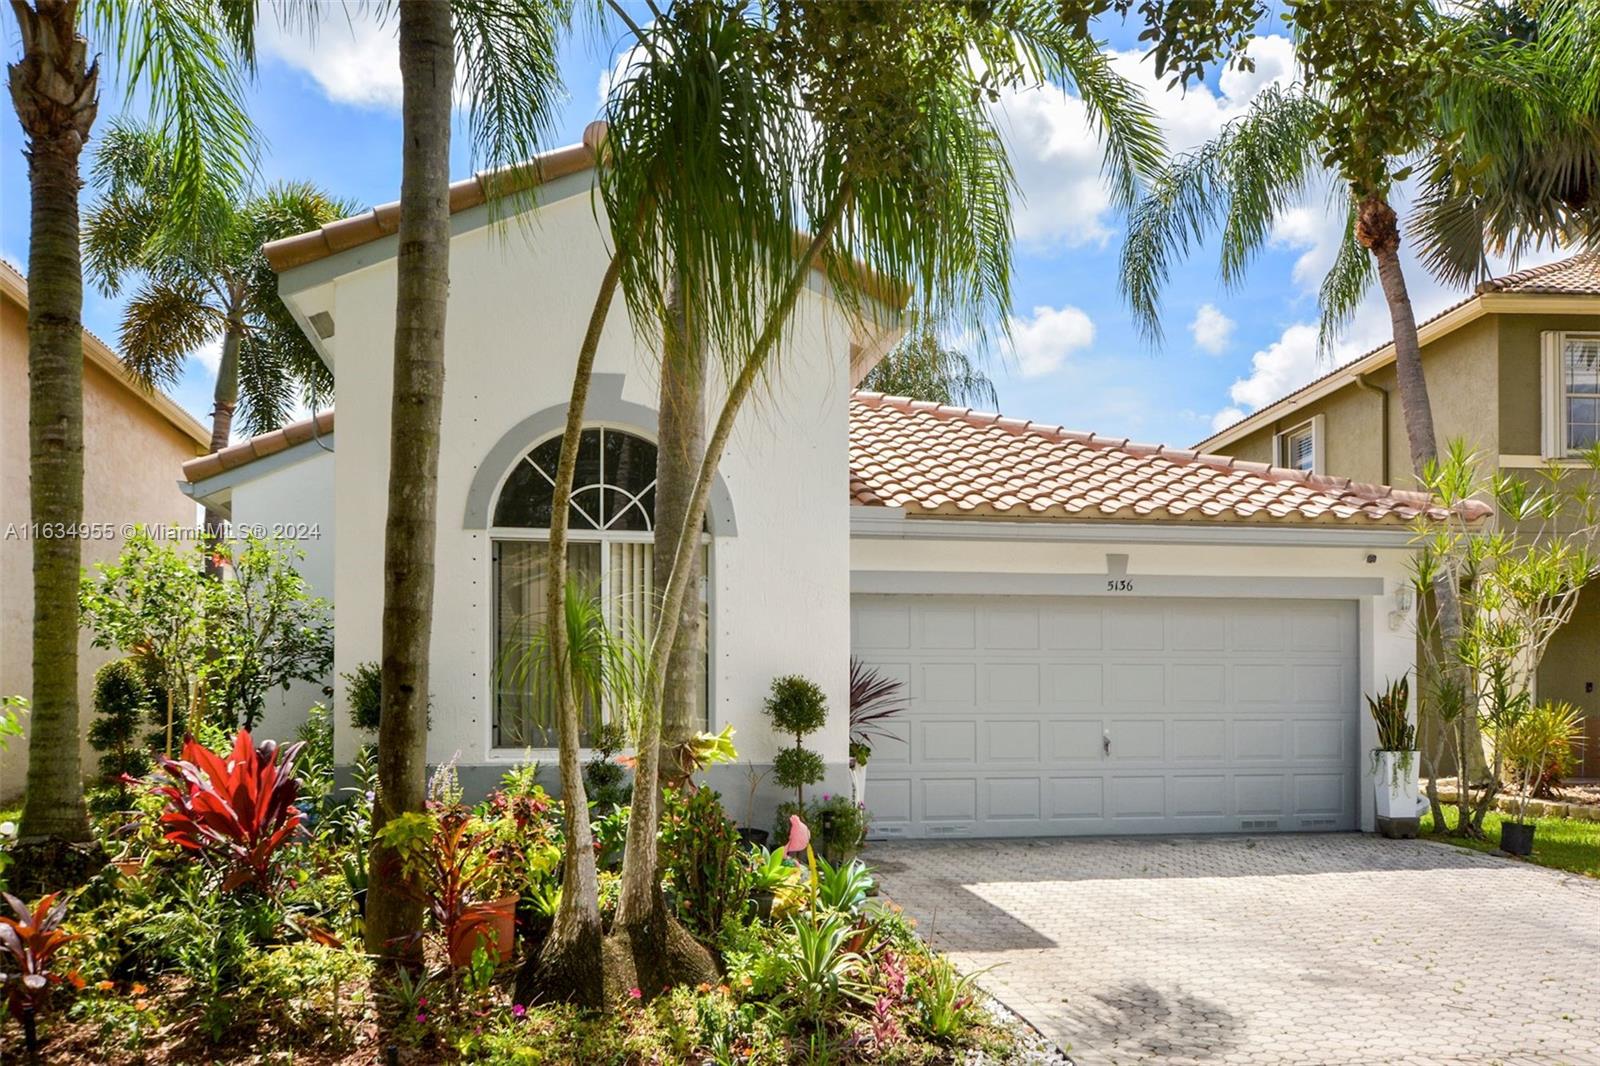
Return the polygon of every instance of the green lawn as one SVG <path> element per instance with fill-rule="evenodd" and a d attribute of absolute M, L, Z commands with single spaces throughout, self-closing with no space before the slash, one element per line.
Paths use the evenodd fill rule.
<path fill-rule="evenodd" d="M 1600 878 L 1600 822 L 1545 817 L 1533 819 L 1537 827 L 1531 861 L 1537 864 Z M 1484 822 L 1486 840 L 1470 840 L 1435 834 L 1431 813 L 1424 813 L 1421 826 L 1422 834 L 1428 838 L 1484 852 L 1497 852 L 1499 848 L 1500 824 L 1505 815 L 1492 811 L 1486 814 Z"/>

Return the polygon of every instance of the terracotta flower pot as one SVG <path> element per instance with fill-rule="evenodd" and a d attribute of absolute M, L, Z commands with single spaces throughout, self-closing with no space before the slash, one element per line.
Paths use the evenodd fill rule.
<path fill-rule="evenodd" d="M 134 878 L 143 870 L 145 863 L 143 859 L 118 859 L 112 861 L 111 865 L 116 869 L 120 875 L 126 878 Z"/>
<path fill-rule="evenodd" d="M 451 965 L 458 969 L 470 965 L 475 950 L 480 944 L 501 963 L 510 962 L 514 951 L 514 931 L 515 909 L 518 899 L 517 895 L 509 895 L 496 900 L 468 905 L 452 933 L 449 948 Z"/>

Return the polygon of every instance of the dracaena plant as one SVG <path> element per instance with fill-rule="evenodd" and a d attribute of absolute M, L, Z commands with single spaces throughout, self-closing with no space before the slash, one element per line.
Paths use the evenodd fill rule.
<path fill-rule="evenodd" d="M 17 897 L 4 893 L 4 900 L 13 914 L 0 914 L 0 960 L 4 961 L 5 972 L 0 976 L 6 986 L 9 1011 L 20 1021 L 37 1014 L 42 1008 L 52 988 L 65 982 L 81 988 L 82 981 L 75 972 L 55 973 L 52 968 L 54 957 L 63 946 L 80 938 L 61 929 L 67 913 L 67 902 L 54 893 L 45 895 L 31 909 Z"/>
<path fill-rule="evenodd" d="M 306 816 L 295 804 L 300 788 L 293 769 L 304 744 L 296 743 L 281 748 L 271 740 L 255 746 L 248 731 L 240 730 L 230 753 L 221 757 L 190 737 L 185 739 L 181 759 L 160 759 L 161 767 L 174 781 L 154 787 L 168 802 L 161 818 L 167 839 L 215 864 L 223 876 L 221 888 L 226 892 L 248 887 L 267 892 L 273 888 L 273 864 L 276 853 L 290 840 Z"/>

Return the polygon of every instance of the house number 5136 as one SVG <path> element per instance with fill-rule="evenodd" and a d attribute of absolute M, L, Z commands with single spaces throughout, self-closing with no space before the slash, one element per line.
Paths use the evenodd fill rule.
<path fill-rule="evenodd" d="M 1130 592 L 1134 591 L 1134 584 L 1133 579 L 1124 577 L 1125 578 L 1111 578 L 1106 581 L 1106 592 Z"/>

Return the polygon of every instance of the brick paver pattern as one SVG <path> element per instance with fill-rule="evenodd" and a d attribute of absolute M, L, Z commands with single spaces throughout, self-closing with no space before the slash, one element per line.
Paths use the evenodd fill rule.
<path fill-rule="evenodd" d="M 1335 834 L 1242 837 L 875 843 L 865 858 L 878 870 L 883 893 L 918 919 L 919 929 L 966 970 L 990 967 L 981 984 L 1083 1064 L 1495 1064 L 1600 1064 L 1600 881 L 1434 843 Z"/>

